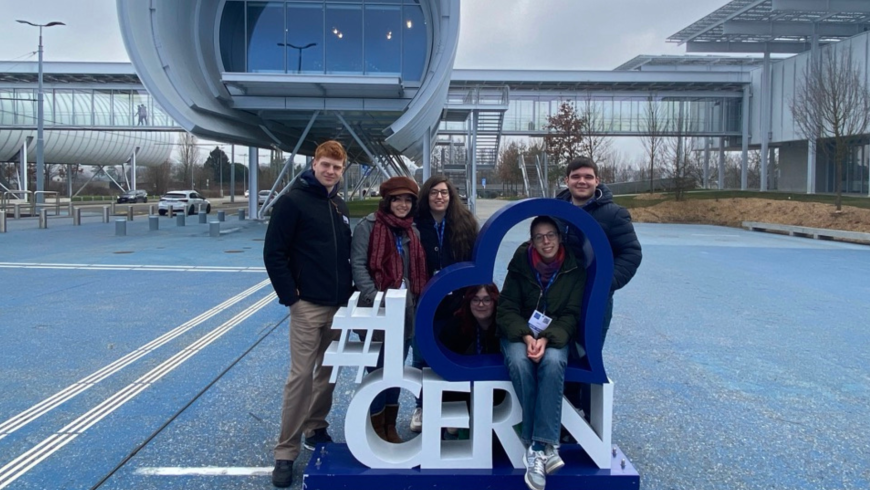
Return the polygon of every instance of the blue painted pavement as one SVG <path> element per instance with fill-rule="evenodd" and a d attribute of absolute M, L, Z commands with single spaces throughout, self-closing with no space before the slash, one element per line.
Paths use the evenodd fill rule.
<path fill-rule="evenodd" d="M 866 424 L 866 408 L 870 403 L 869 346 L 870 247 L 748 232 L 720 227 L 637 224 L 645 253 L 638 276 L 616 296 L 613 323 L 604 351 L 604 363 L 615 386 L 613 438 L 640 473 L 643 489 L 865 489 L 870 487 L 870 431 Z M 0 439 L 0 475 L 17 474 L 6 489 L 70 488 L 141 489 L 193 488 L 271 488 L 268 472 L 280 416 L 281 390 L 289 366 L 286 309 L 271 300 L 249 316 L 129 399 L 122 395 L 150 371 L 167 363 L 272 292 L 268 285 L 186 331 L 103 380 Z M 261 269 L 262 223 L 244 222 L 236 233 L 209 239 L 207 226 L 190 221 L 184 229 L 163 218 L 160 232 L 148 232 L 145 219 L 129 224 L 127 237 L 114 237 L 114 225 L 90 221 L 79 227 L 57 225 L 46 230 L 16 229 L 0 236 L 0 394 L 0 424 L 266 279 Z M 149 470 L 170 467 L 250 467 L 254 476 L 154 476 Z M 343 372 L 337 388 L 331 432 L 342 441 L 343 415 L 354 389 L 352 373 Z M 65 443 L 24 471 L 4 469 L 46 441 L 62 436 Z M 514 227 L 499 250 L 494 276 L 500 283 L 510 252 L 528 233 L 527 224 Z M 186 266 L 187 271 L 44 268 L 53 264 L 97 264 L 121 266 Z M 82 422 L 73 438 L 58 433 L 108 400 L 118 401 L 103 418 Z M 405 392 L 400 417 L 400 436 L 413 437 L 407 427 L 413 403 Z M 296 465 L 298 474 L 310 455 L 306 450 Z M 237 268 L 207 273 L 197 267 Z M 4 269 L 3 264 L 48 264 Z M 302 487 L 299 473 L 293 487 Z"/>

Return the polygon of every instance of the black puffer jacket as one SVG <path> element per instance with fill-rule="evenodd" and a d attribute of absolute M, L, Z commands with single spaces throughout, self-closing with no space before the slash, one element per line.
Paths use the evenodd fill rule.
<path fill-rule="evenodd" d="M 613 202 L 613 193 L 603 184 L 599 184 L 594 198 L 585 204 L 582 209 L 586 211 L 599 223 L 606 235 L 611 246 L 614 259 L 614 275 L 611 287 L 611 293 L 625 286 L 635 274 L 642 260 L 642 250 L 633 227 L 630 214 L 627 209 Z M 573 226 L 563 226 L 563 230 L 565 242 L 578 257 L 583 257 L 583 237 L 579 235 L 579 231 Z M 571 202 L 571 192 L 567 189 L 558 194 L 555 198 Z"/>
<path fill-rule="evenodd" d="M 291 306 L 300 299 L 323 306 L 338 306 L 346 304 L 352 290 L 350 259 L 351 237 L 347 205 L 337 194 L 337 185 L 329 195 L 326 190 L 316 179 L 312 171 L 308 170 L 300 176 L 286 195 L 281 197 L 273 208 L 265 239 L 263 254 L 265 266 L 272 284 L 281 304 Z"/>

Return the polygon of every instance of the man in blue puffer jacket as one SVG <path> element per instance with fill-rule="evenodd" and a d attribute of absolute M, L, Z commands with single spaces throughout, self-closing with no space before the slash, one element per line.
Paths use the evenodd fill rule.
<path fill-rule="evenodd" d="M 588 212 L 601 226 L 610 244 L 614 260 L 614 274 L 611 285 L 611 291 L 605 313 L 605 319 L 602 328 L 602 346 L 612 318 L 613 294 L 627 284 L 635 274 L 642 260 L 642 250 L 634 230 L 630 215 L 627 209 L 613 202 L 612 192 L 605 185 L 600 183 L 597 165 L 588 157 L 579 157 L 568 164 L 566 171 L 566 189 L 558 194 L 556 198 L 570 202 Z M 574 226 L 564 225 L 563 236 L 567 246 L 571 248 L 576 257 L 587 257 L 584 261 L 588 267 L 589 250 L 584 250 L 584 238 Z"/>
<path fill-rule="evenodd" d="M 570 202 L 588 212 L 601 226 L 610 244 L 614 260 L 614 273 L 602 327 L 602 349 L 612 318 L 614 292 L 626 286 L 635 274 L 642 260 L 642 251 L 632 223 L 630 214 L 627 209 L 613 202 L 612 192 L 599 180 L 597 164 L 591 159 L 586 157 L 580 157 L 567 164 L 565 181 L 567 188 L 555 197 Z M 591 249 L 577 228 L 571 225 L 562 224 L 563 239 L 566 244 L 585 266 L 589 266 Z M 583 385 L 582 396 L 578 391 L 578 387 L 572 383 L 565 390 L 566 397 L 577 407 L 583 407 L 587 419 L 589 415 L 588 385 Z"/>

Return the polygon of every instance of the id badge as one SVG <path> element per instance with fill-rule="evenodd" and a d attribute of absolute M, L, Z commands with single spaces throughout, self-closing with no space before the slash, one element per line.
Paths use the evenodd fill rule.
<path fill-rule="evenodd" d="M 552 319 L 539 311 L 536 310 L 529 319 L 528 324 L 530 328 L 534 333 L 536 338 L 541 332 L 547 329 L 552 321 Z"/>

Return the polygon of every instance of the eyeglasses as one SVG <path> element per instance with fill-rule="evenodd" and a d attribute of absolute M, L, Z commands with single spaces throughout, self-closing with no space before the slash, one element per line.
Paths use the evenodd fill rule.
<path fill-rule="evenodd" d="M 436 196 L 448 197 L 449 195 L 449 190 L 445 189 L 441 190 L 437 189 L 432 189 L 428 194 L 432 197 L 438 197 Z"/>
<path fill-rule="evenodd" d="M 471 298 L 471 303 L 472 305 L 485 306 L 491 305 L 493 301 L 492 298 L 487 296 L 487 297 L 482 298 L 476 297 Z"/>
<path fill-rule="evenodd" d="M 543 243 L 546 241 L 551 242 L 555 241 L 559 235 L 555 232 L 551 232 L 544 234 L 537 234 L 532 237 L 535 243 Z"/>

